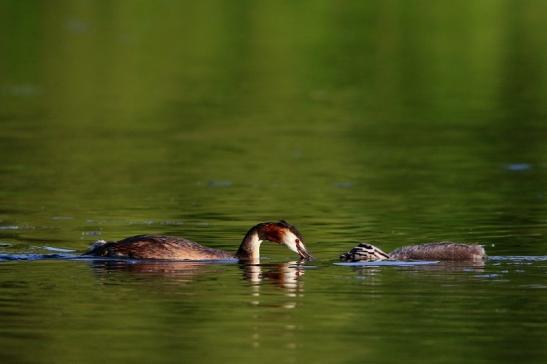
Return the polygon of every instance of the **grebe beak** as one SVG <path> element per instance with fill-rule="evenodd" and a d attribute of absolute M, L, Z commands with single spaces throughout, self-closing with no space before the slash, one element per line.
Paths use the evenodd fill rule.
<path fill-rule="evenodd" d="M 300 233 L 292 226 L 282 220 L 277 225 L 278 229 L 280 226 L 281 228 L 277 235 L 271 240 L 281 243 L 285 245 L 292 251 L 298 254 L 300 258 L 306 260 L 310 260 L 314 258 L 311 255 L 307 250 L 305 246 Z"/>
<path fill-rule="evenodd" d="M 301 241 L 297 241 L 299 242 L 296 242 L 296 247 L 298 255 L 303 259 L 308 260 L 312 260 L 313 258 L 313 257 L 307 250 L 304 245 Z"/>
<path fill-rule="evenodd" d="M 282 243 L 286 245 L 290 250 L 296 253 L 300 256 L 301 259 L 309 260 L 313 258 L 309 252 L 307 250 L 304 244 L 297 236 L 291 233 L 287 234 L 286 234 L 284 238 L 281 242 Z"/>

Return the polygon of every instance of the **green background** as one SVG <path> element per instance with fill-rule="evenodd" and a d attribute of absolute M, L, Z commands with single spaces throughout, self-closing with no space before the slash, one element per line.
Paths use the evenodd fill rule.
<path fill-rule="evenodd" d="M 432 1 L 0 1 L 0 250 L 5 261 L 0 263 L 0 360 L 19 363 L 123 362 L 338 362 L 501 363 L 546 361 L 546 290 L 547 162 L 547 2 L 526 0 Z M 282 265 L 295 257 L 289 250 L 265 242 L 262 253 L 268 258 L 257 272 L 240 265 L 133 265 L 54 260 L 12 261 L 17 253 L 47 253 L 44 247 L 84 250 L 93 239 L 115 239 L 148 232 L 178 235 L 215 247 L 235 251 L 245 231 L 256 223 L 283 218 L 299 227 L 316 261 L 298 269 Z M 483 243 L 490 256 L 540 256 L 534 260 L 492 259 L 483 266 L 349 268 L 332 265 L 339 255 L 361 241 L 371 241 L 387 251 L 406 244 L 447 239 Z"/>

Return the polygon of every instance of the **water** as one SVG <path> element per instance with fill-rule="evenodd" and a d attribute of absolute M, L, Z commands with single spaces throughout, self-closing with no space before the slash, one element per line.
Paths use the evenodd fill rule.
<path fill-rule="evenodd" d="M 397 1 L 337 2 L 155 2 L 13 1 L 0 1 L 0 339 L 1 363 L 145 362 L 360 362 L 479 363 L 546 362 L 547 233 L 547 150 L 546 5 L 540 1 L 418 2 Z M 283 218 L 299 227 L 316 261 L 299 266 L 290 250 L 265 242 L 261 265 L 120 262 L 74 258 L 96 239 L 111 240 L 142 233 L 176 234 L 217 248 L 235 251 L 244 233 L 255 223 Z M 491 258 L 483 266 L 450 264 L 337 266 L 337 257 L 360 241 L 370 241 L 387 252 L 405 244 L 449 240 L 483 243 Z"/>

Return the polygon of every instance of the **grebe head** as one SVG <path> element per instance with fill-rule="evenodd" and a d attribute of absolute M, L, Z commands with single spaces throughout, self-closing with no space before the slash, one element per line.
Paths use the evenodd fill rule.
<path fill-rule="evenodd" d="M 261 224 L 258 228 L 260 240 L 267 240 L 285 245 L 292 251 L 298 254 L 303 259 L 312 259 L 312 256 L 308 252 L 304 244 L 303 237 L 301 233 L 292 225 L 283 220 L 273 223 L 267 223 Z"/>
<path fill-rule="evenodd" d="M 340 258 L 341 260 L 350 261 L 358 261 L 363 260 L 367 261 L 384 260 L 390 258 L 388 254 L 382 251 L 382 250 L 371 244 L 365 243 L 360 243 L 358 246 L 352 249 L 348 252 L 341 255 Z"/>

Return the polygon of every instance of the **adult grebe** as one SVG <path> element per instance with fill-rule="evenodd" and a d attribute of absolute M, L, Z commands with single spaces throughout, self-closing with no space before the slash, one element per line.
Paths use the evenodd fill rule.
<path fill-rule="evenodd" d="M 397 260 L 438 260 L 461 261 L 476 261 L 485 260 L 487 256 L 483 247 L 477 244 L 466 244 L 450 242 L 440 242 L 436 243 L 429 243 L 402 247 L 395 250 L 388 254 L 375 246 L 367 243 L 361 243 L 356 247 L 345 253 L 340 256 L 341 260 L 349 261 L 370 260 L 384 260 L 388 259 Z"/>
<path fill-rule="evenodd" d="M 116 242 L 98 241 L 91 245 L 89 249 L 84 255 L 138 259 L 196 260 L 238 259 L 243 260 L 255 260 L 259 258 L 259 249 L 263 240 L 267 240 L 281 244 L 285 244 L 288 248 L 304 259 L 312 259 L 311 255 L 307 251 L 304 245 L 302 236 L 296 228 L 282 220 L 278 222 L 267 222 L 259 224 L 251 228 L 244 237 L 238 250 L 235 254 L 216 249 L 206 247 L 194 242 L 180 237 L 147 235 L 132 236 Z"/>

